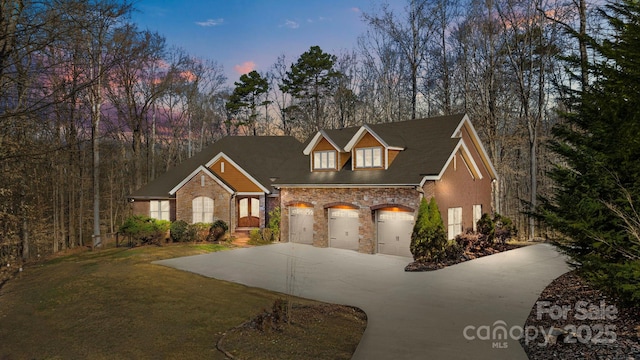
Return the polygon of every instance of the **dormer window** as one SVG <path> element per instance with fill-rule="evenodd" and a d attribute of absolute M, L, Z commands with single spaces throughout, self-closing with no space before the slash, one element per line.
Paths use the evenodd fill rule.
<path fill-rule="evenodd" d="M 314 151 L 314 161 L 313 168 L 317 170 L 336 170 L 336 151 L 331 150 L 329 151 Z"/>
<path fill-rule="evenodd" d="M 370 147 L 368 148 L 357 148 L 355 151 L 355 168 L 380 168 L 383 166 L 382 157 L 382 147 Z"/>

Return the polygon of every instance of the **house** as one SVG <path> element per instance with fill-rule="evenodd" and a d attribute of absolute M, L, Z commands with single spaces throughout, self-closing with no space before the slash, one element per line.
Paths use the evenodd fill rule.
<path fill-rule="evenodd" d="M 450 238 L 475 225 L 482 213 L 492 212 L 492 190 L 497 174 L 468 116 L 461 114 L 391 123 L 373 124 L 335 130 L 321 130 L 303 144 L 291 137 L 227 137 L 217 142 L 131 195 L 134 212 L 158 218 L 191 222 L 210 222 L 217 218 L 226 221 L 232 231 L 265 227 L 269 211 L 279 206 L 281 210 L 281 241 L 285 241 L 356 250 L 360 252 L 410 256 L 409 243 L 415 216 L 421 199 L 435 197 Z"/>

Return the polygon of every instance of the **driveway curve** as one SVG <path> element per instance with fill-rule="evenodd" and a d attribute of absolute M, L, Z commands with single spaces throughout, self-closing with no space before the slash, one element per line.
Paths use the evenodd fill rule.
<path fill-rule="evenodd" d="M 548 244 L 532 245 L 466 262 L 435 271 L 410 273 L 403 271 L 410 258 L 378 254 L 372 255 L 331 248 L 317 248 L 309 245 L 282 243 L 159 261 L 155 263 L 218 279 L 322 301 L 356 306 L 365 311 L 368 317 L 367 327 L 353 359 L 527 359 L 526 355 L 516 339 L 540 293 L 552 280 L 569 270 L 564 257 Z M 542 334 L 531 341 L 542 342 Z M 507 332 L 498 331 L 502 326 Z"/>

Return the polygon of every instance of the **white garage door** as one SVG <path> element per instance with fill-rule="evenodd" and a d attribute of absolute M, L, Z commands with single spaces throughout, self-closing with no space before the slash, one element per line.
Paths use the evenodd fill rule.
<path fill-rule="evenodd" d="M 297 243 L 309 244 L 313 244 L 313 208 L 303 207 L 289 207 L 289 241 Z"/>
<path fill-rule="evenodd" d="M 337 248 L 354 250 L 358 250 L 359 240 L 359 224 L 358 209 L 339 209 L 329 208 L 328 213 L 329 219 L 328 223 L 329 231 L 329 246 Z"/>
<path fill-rule="evenodd" d="M 404 256 L 412 257 L 410 250 L 411 235 L 413 230 L 414 220 L 414 215 L 412 212 L 398 211 L 392 211 L 378 210 L 376 214 L 377 232 L 378 252 L 384 254 Z"/>

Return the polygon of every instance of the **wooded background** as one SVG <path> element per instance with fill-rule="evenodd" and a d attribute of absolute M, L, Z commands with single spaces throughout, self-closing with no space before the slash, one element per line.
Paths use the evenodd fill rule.
<path fill-rule="evenodd" d="M 563 88 L 579 87 L 588 82 L 580 69 L 567 69 L 565 58 L 580 59 L 584 65 L 589 55 L 579 35 L 588 34 L 596 39 L 608 31 L 594 12 L 597 3 L 584 0 L 407 0 L 402 12 L 380 4 L 361 18 L 369 26 L 353 48 L 330 55 L 315 45 L 295 60 L 280 56 L 267 72 L 245 74 L 230 87 L 217 60 L 196 58 L 178 46 L 167 44 L 162 34 L 142 30 L 129 20 L 133 4 L 114 0 L 0 0 L 0 264 L 11 258 L 30 258 L 90 244 L 99 244 L 105 233 L 113 233 L 130 213 L 127 195 L 209 144 L 227 135 L 293 135 L 302 140 L 320 128 L 335 128 L 466 112 L 475 126 L 499 174 L 494 200 L 496 211 L 513 219 L 524 239 L 545 235 L 545 230 L 526 214 L 536 203 L 537 195 L 549 193 L 551 185 L 546 174 L 552 159 L 544 144 L 558 118 Z"/>

